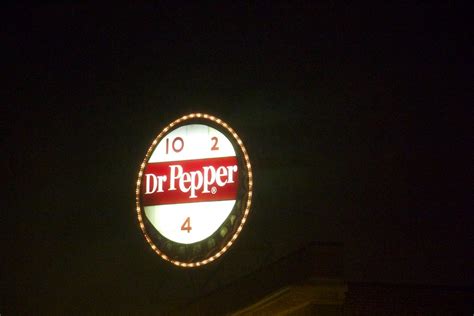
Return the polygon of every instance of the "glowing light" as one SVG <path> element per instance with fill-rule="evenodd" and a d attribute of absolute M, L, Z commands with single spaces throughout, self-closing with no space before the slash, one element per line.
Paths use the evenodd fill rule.
<path fill-rule="evenodd" d="M 136 182 L 136 208 L 139 225 L 146 239 L 153 251 L 163 259 L 177 266 L 190 268 L 202 266 L 214 261 L 225 253 L 233 244 L 237 238 L 247 220 L 250 209 L 251 203 L 253 183 L 251 166 L 249 157 L 243 143 L 235 131 L 225 122 L 211 115 L 200 113 L 192 113 L 177 119 L 164 128 L 154 140 L 148 150 L 144 160 L 140 166 L 140 170 L 138 174 L 138 178 Z M 162 253 L 147 234 L 143 221 L 142 208 L 139 195 L 140 191 L 141 179 L 143 175 L 144 168 L 155 148 L 161 139 L 165 136 L 168 131 L 176 125 L 182 122 L 196 117 L 201 118 L 208 119 L 223 127 L 234 139 L 239 146 L 244 158 L 244 166 L 246 167 L 247 179 L 247 185 L 248 189 L 246 203 L 242 218 L 236 231 L 224 247 L 214 255 L 200 261 L 188 263 L 171 259 L 166 254 Z"/>
<path fill-rule="evenodd" d="M 232 210 L 236 200 L 227 200 L 225 201 L 197 202 L 191 203 L 183 203 L 179 204 L 179 209 L 176 209 L 176 204 L 171 204 L 148 206 L 144 207 L 144 211 L 150 221 L 157 230 L 165 237 L 175 242 L 182 244 L 189 244 L 203 240 L 209 237 L 226 219 Z M 194 213 L 200 215 L 193 218 L 193 230 L 191 234 L 182 234 L 182 231 L 174 229 L 180 227 L 182 218 L 186 218 L 188 213 Z"/>

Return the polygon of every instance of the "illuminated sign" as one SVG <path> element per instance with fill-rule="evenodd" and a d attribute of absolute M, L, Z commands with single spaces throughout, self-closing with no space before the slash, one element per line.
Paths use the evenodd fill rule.
<path fill-rule="evenodd" d="M 213 261 L 219 257 L 234 243 L 247 219 L 251 203 L 253 181 L 251 167 L 247 152 L 240 138 L 230 126 L 218 118 L 206 114 L 196 113 L 181 117 L 168 125 L 154 140 L 148 150 L 138 175 L 136 191 L 136 209 L 140 227 L 147 241 L 153 250 L 164 259 L 178 266 L 185 267 L 198 267 Z"/>

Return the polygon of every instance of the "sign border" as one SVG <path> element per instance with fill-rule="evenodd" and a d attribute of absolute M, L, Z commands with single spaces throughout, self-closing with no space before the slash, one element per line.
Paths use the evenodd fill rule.
<path fill-rule="evenodd" d="M 250 211 L 253 185 L 253 179 L 250 161 L 247 151 L 240 138 L 234 130 L 225 122 L 214 116 L 202 113 L 193 113 L 182 116 L 166 126 L 155 138 L 147 151 L 145 158 L 141 164 L 136 183 L 136 208 L 137 216 L 140 228 L 145 238 L 153 251 L 163 259 L 179 267 L 190 268 L 202 266 L 214 261 L 225 253 L 233 244 L 239 235 L 246 221 Z M 244 164 L 247 174 L 247 198 L 244 212 L 239 224 L 233 235 L 219 250 L 215 250 L 206 258 L 198 261 L 184 262 L 173 259 L 166 255 L 164 251 L 159 249 L 147 233 L 142 214 L 143 210 L 140 201 L 140 185 L 142 180 L 143 172 L 153 152 L 160 141 L 172 130 L 185 122 L 193 119 L 208 120 L 226 130 L 234 139 L 231 143 L 237 144 L 240 148 L 244 160 Z"/>

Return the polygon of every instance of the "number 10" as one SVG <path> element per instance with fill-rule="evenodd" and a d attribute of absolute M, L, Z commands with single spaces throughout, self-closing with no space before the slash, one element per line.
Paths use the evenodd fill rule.
<path fill-rule="evenodd" d="M 184 147 L 184 141 L 181 137 L 177 137 L 173 139 L 171 147 L 174 152 L 179 153 Z M 167 155 L 169 152 L 169 138 L 166 138 L 166 146 L 165 150 Z"/>

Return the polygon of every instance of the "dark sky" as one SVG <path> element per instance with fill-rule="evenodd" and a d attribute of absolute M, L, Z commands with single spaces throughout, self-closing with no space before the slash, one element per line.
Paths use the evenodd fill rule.
<path fill-rule="evenodd" d="M 33 6 L 11 5 L 2 10 L 2 68 L 1 141 L 4 196 L 1 211 L 1 282 L 0 312 L 75 311 L 158 311 L 203 295 L 314 241 L 341 243 L 344 247 L 345 279 L 355 281 L 455 285 L 474 285 L 472 178 L 473 59 L 472 30 L 468 26 L 472 8 L 418 6 L 390 7 L 276 6 L 271 8 L 226 6 L 171 8 L 167 6 L 136 5 L 122 6 L 69 5 L 52 3 Z M 236 244 L 217 262 L 199 270 L 183 270 L 166 263 L 153 253 L 139 230 L 134 209 L 134 186 L 139 166 L 152 139 L 171 121 L 192 111 L 211 113 L 228 122 L 239 134 L 248 148 L 255 175 L 254 208 Z"/>

